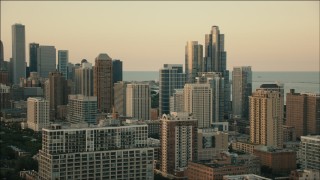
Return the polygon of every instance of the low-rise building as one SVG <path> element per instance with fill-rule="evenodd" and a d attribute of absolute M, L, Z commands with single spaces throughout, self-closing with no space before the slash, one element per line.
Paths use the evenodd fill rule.
<path fill-rule="evenodd" d="M 290 176 L 290 180 L 316 180 L 320 179 L 320 171 L 318 170 L 308 169 L 304 169 L 306 170 L 297 170 L 291 171 Z"/>
<path fill-rule="evenodd" d="M 272 179 L 264 177 L 254 174 L 244 174 L 240 175 L 229 175 L 223 176 L 223 180 L 272 180 Z"/>
<path fill-rule="evenodd" d="M 253 150 L 258 146 L 259 146 L 258 144 L 254 144 L 250 142 L 246 142 L 236 141 L 238 142 L 233 142 L 231 145 L 233 150 L 238 151 L 244 152 L 246 153 L 253 154 Z"/>
<path fill-rule="evenodd" d="M 313 136 L 301 136 L 301 140 L 299 154 L 299 160 L 301 164 L 301 167 L 305 169 L 313 169 L 320 170 L 320 135 L 315 135 Z"/>

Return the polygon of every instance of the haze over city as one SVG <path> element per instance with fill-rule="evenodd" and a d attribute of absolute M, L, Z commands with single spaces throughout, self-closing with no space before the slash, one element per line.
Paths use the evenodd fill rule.
<path fill-rule="evenodd" d="M 1 1 L 1 37 L 4 47 L 4 57 L 7 62 L 12 55 L 12 44 L 11 25 L 15 23 L 25 24 L 26 30 L 26 45 L 32 42 L 36 42 L 42 45 L 52 45 L 59 49 L 69 49 L 69 62 L 78 63 L 84 58 L 93 63 L 99 53 L 108 53 L 112 59 L 121 59 L 124 63 L 124 71 L 158 71 L 164 63 L 177 64 L 184 64 L 186 41 L 192 40 L 204 44 L 205 36 L 210 30 L 209 26 L 218 25 L 225 36 L 225 48 L 227 52 L 228 69 L 237 66 L 249 65 L 253 67 L 253 71 L 319 71 L 319 1 L 297 2 L 154 2 L 62 2 L 18 2 Z M 26 60 L 29 64 L 29 55 L 26 49 Z"/>

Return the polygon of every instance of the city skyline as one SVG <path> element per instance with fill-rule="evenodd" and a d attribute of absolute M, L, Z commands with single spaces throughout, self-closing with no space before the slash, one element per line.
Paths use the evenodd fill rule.
<path fill-rule="evenodd" d="M 208 28 L 215 25 L 219 26 L 221 31 L 225 34 L 227 56 L 228 62 L 227 69 L 231 69 L 235 66 L 252 66 L 252 71 L 319 71 L 319 2 L 187 2 L 57 2 L 15 2 L 1 1 L 1 37 L 4 47 L 4 58 L 7 62 L 12 54 L 11 26 L 16 23 L 25 24 L 26 47 L 33 42 L 45 45 L 55 46 L 57 50 L 62 49 L 69 50 L 69 62 L 76 63 L 86 58 L 92 64 L 98 53 L 106 53 L 115 59 L 119 59 L 124 62 L 124 71 L 158 71 L 165 64 L 184 64 L 184 48 L 187 41 L 198 41 L 200 45 L 205 45 L 205 34 L 209 33 Z M 29 53 L 26 49 L 26 61 L 29 66 Z M 49 23 L 45 20 L 51 19 Z M 55 10 L 59 8 L 59 13 Z"/>

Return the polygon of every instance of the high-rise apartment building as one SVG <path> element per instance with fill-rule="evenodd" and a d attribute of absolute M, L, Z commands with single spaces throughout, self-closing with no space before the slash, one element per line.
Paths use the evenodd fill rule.
<path fill-rule="evenodd" d="M 310 134 L 315 135 L 320 134 L 320 94 L 314 93 L 295 93 L 293 88 L 292 90 L 291 88 L 290 93 L 287 93 L 286 100 L 286 125 L 290 126 L 294 126 L 296 135 L 298 137 Z"/>
<path fill-rule="evenodd" d="M 68 116 L 67 121 L 73 124 L 81 123 L 96 124 L 97 124 L 96 115 L 97 117 L 97 97 L 93 96 L 86 96 L 78 94 L 79 95 L 69 95 L 68 104 Z"/>
<path fill-rule="evenodd" d="M 185 81 L 185 75 L 183 72 L 183 65 L 179 64 L 164 64 L 163 68 L 159 70 L 159 112 L 160 116 L 163 114 L 169 114 L 170 110 L 170 97 L 173 94 L 175 89 L 181 89 L 184 87 Z"/>
<path fill-rule="evenodd" d="M 50 103 L 50 118 L 51 120 L 56 118 L 57 116 L 56 111 L 57 113 L 57 106 L 62 105 L 66 105 L 68 100 L 67 85 L 67 80 L 63 77 L 62 73 L 61 73 L 57 71 L 53 71 L 55 72 L 50 72 L 49 77 L 49 81 L 45 84 L 50 87 L 45 87 L 45 93 Z"/>
<path fill-rule="evenodd" d="M 9 109 L 10 107 L 10 86 L 6 86 L 5 84 L 0 83 L 0 111 L 4 109 Z"/>
<path fill-rule="evenodd" d="M 249 109 L 248 111 L 249 105 L 249 96 L 251 96 L 252 92 L 252 74 L 251 67 L 249 66 L 244 66 L 240 67 L 235 67 L 233 68 L 232 77 L 232 107 L 233 117 L 236 118 L 248 118 L 249 116 Z"/>
<path fill-rule="evenodd" d="M 67 78 L 68 74 L 68 69 L 67 69 L 69 58 L 69 54 L 68 50 L 58 50 L 58 71 L 62 73 L 62 74 L 65 79 L 69 79 Z"/>
<path fill-rule="evenodd" d="M 117 81 L 119 82 L 114 83 L 114 107 L 116 112 L 120 115 L 125 116 L 126 114 L 126 95 L 127 83 L 122 81 Z"/>
<path fill-rule="evenodd" d="M 320 135 L 316 135 L 312 136 L 301 136 L 301 140 L 299 150 L 299 160 L 302 168 L 305 169 L 311 169 L 320 170 Z"/>
<path fill-rule="evenodd" d="M 210 85 L 211 84 L 202 84 L 196 83 L 198 84 L 186 84 L 184 88 L 184 104 L 185 112 L 192 113 L 194 118 L 197 119 L 197 123 L 198 128 L 205 128 L 210 127 L 212 123 L 213 103 L 213 91 Z"/>
<path fill-rule="evenodd" d="M 13 84 L 19 84 L 20 82 L 20 78 L 25 78 L 26 76 L 26 54 L 25 49 L 26 51 L 25 42 L 25 26 L 21 24 L 16 24 L 12 25 L 12 48 L 13 72 Z"/>
<path fill-rule="evenodd" d="M 181 113 L 171 113 L 171 115 L 163 115 L 160 121 L 161 125 L 160 132 L 160 171 L 166 174 L 178 175 L 180 172 L 184 171 L 187 167 L 189 161 L 197 160 L 197 120 L 195 119 L 187 113 Z"/>
<path fill-rule="evenodd" d="M 259 89 L 252 93 L 252 96 L 249 97 L 250 131 L 250 138 L 252 143 L 260 144 L 268 146 L 272 146 L 282 148 L 283 144 L 282 130 L 283 120 L 283 107 L 284 103 L 283 90 L 283 86 L 278 84 L 262 84 Z"/>
<path fill-rule="evenodd" d="M 39 44 L 37 43 L 30 43 L 29 46 L 29 71 L 32 72 L 37 72 L 37 68 L 38 60 L 37 61 L 38 56 L 38 52 Z"/>
<path fill-rule="evenodd" d="M 175 91 L 171 97 L 170 98 L 170 113 L 173 112 L 182 112 L 186 111 L 184 109 L 184 89 L 175 89 Z"/>
<path fill-rule="evenodd" d="M 50 124 L 49 119 L 49 114 L 50 116 L 49 109 L 49 101 L 44 99 L 45 98 L 37 97 L 31 97 L 27 99 L 27 120 L 28 128 L 29 128 L 35 131 L 42 131 L 42 128 L 47 128 L 49 125 Z"/>
<path fill-rule="evenodd" d="M 196 78 L 198 74 L 198 72 L 204 72 L 203 55 L 203 46 L 196 41 L 188 41 L 185 47 L 185 66 L 186 82 L 189 83 L 194 83 Z"/>
<path fill-rule="evenodd" d="M 90 179 L 116 179 L 120 180 L 135 179 L 146 179 L 150 180 L 154 178 L 153 170 L 154 148 L 148 148 L 148 126 L 146 125 L 135 125 L 112 127 L 97 126 L 95 127 L 84 127 L 64 128 L 63 126 L 53 125 L 49 128 L 43 129 L 42 148 L 39 152 L 39 179 L 79 179 L 83 180 Z"/>
<path fill-rule="evenodd" d="M 141 120 L 148 120 L 150 119 L 151 101 L 151 93 L 150 88 L 148 84 L 128 84 L 126 90 L 126 115 Z"/>
<path fill-rule="evenodd" d="M 93 96 L 94 93 L 93 88 L 93 79 L 94 81 L 93 75 L 93 71 L 92 64 L 88 62 L 86 62 L 88 61 L 84 59 L 81 61 L 81 65 L 79 68 L 75 69 L 75 78 L 74 76 L 75 82 L 75 88 L 76 94 L 81 94 L 85 96 Z"/>
<path fill-rule="evenodd" d="M 50 72 L 52 72 L 56 71 L 56 50 L 54 46 L 44 46 L 40 45 L 37 52 L 37 70 L 40 77 L 44 78 L 48 78 Z"/>
<path fill-rule="evenodd" d="M 113 60 L 112 62 L 113 66 L 112 64 L 113 68 L 113 83 L 115 83 L 119 81 L 122 81 L 123 79 L 123 65 L 122 61 L 118 60 Z"/>
<path fill-rule="evenodd" d="M 94 70 L 94 96 L 96 96 L 98 101 L 98 110 L 101 112 L 105 112 L 110 113 L 112 112 L 113 100 L 113 76 L 112 59 L 107 55 L 109 54 L 99 54 L 97 58 L 96 56 Z"/>

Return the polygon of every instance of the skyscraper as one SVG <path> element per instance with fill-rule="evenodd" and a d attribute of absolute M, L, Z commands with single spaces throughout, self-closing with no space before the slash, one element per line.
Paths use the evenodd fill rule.
<path fill-rule="evenodd" d="M 27 120 L 28 128 L 29 128 L 35 131 L 42 131 L 42 128 L 45 128 L 49 126 L 49 114 L 50 116 L 49 109 L 49 101 L 44 99 L 45 98 L 37 97 L 29 97 L 27 101 Z"/>
<path fill-rule="evenodd" d="M 78 94 L 79 95 L 69 95 L 68 104 L 68 116 L 67 121 L 71 123 L 77 124 L 78 123 L 82 123 L 97 124 L 96 118 L 97 112 L 97 97 L 93 96 L 86 96 Z"/>
<path fill-rule="evenodd" d="M 13 25 L 12 26 L 12 48 L 13 68 L 13 84 L 18 84 L 20 83 L 20 79 L 21 77 L 24 78 L 26 77 L 26 64 L 25 41 L 25 26 L 21 24 L 15 24 Z"/>
<path fill-rule="evenodd" d="M 197 43 L 199 42 L 196 41 L 188 41 L 185 47 L 185 67 L 186 81 L 187 83 L 191 83 L 195 82 L 195 77 L 197 77 L 199 71 L 200 72 L 204 72 L 203 55 L 203 46 Z"/>
<path fill-rule="evenodd" d="M 268 146 L 272 146 L 282 148 L 283 144 L 282 130 L 283 120 L 283 107 L 284 103 L 283 92 L 283 86 L 278 84 L 262 84 L 259 89 L 252 93 L 252 96 L 249 97 L 250 131 L 250 138 L 252 143 L 265 145 Z"/>
<path fill-rule="evenodd" d="M 119 81 L 114 84 L 114 106 L 116 113 L 117 111 L 119 115 L 125 116 L 126 114 L 126 93 L 127 83 L 122 81 L 119 82 Z"/>
<path fill-rule="evenodd" d="M 113 83 L 115 83 L 119 81 L 122 81 L 123 77 L 122 79 L 123 71 L 123 67 L 122 63 L 123 65 L 122 61 L 118 60 L 113 60 L 112 62 L 113 66 L 112 64 L 113 68 Z"/>
<path fill-rule="evenodd" d="M 57 106 L 62 105 L 66 105 L 68 100 L 67 85 L 67 79 L 66 81 L 62 74 L 63 73 L 61 73 L 57 71 L 53 71 L 55 72 L 50 72 L 49 77 L 49 81 L 47 84 L 48 87 L 44 88 L 49 92 L 46 93 L 49 98 L 50 106 L 50 118 L 51 120 L 56 118 L 57 116 L 56 111 L 57 113 Z"/>
<path fill-rule="evenodd" d="M 4 60 L 4 57 L 3 44 L 1 40 L 0 41 L 0 63 L 1 65 Z"/>
<path fill-rule="evenodd" d="M 127 85 L 126 96 L 126 115 L 141 120 L 150 120 L 151 100 L 151 93 L 150 88 L 148 84 L 129 84 Z"/>
<path fill-rule="evenodd" d="M 175 91 L 171 97 L 170 98 L 170 113 L 173 112 L 182 112 L 186 111 L 184 109 L 184 89 L 175 89 Z"/>
<path fill-rule="evenodd" d="M 81 65 L 79 68 L 75 69 L 75 78 L 74 76 L 75 84 L 75 88 L 76 94 L 81 94 L 85 96 L 93 96 L 94 93 L 93 88 L 93 71 L 92 64 L 88 62 L 84 59 L 81 61 Z"/>
<path fill-rule="evenodd" d="M 169 114 L 170 112 L 170 97 L 174 92 L 175 89 L 182 89 L 185 83 L 185 75 L 183 72 L 183 65 L 179 64 L 164 64 L 163 68 L 159 70 L 159 76 L 160 81 L 159 82 L 159 112 L 160 116 L 163 114 Z"/>
<path fill-rule="evenodd" d="M 169 115 L 163 115 L 160 120 L 161 126 L 160 131 L 160 171 L 166 174 L 170 174 L 178 176 L 179 172 L 184 171 L 187 167 L 189 161 L 197 160 L 197 120 L 195 119 L 187 113 L 172 113 Z"/>
<path fill-rule="evenodd" d="M 30 72 L 37 72 L 37 68 L 38 60 L 37 61 L 38 56 L 38 52 L 39 44 L 37 43 L 30 43 L 29 46 L 29 68 Z"/>
<path fill-rule="evenodd" d="M 224 49 L 224 34 L 220 34 L 220 31 L 218 26 L 212 26 L 212 28 L 210 34 L 206 34 L 205 37 L 205 53 L 204 62 L 205 72 L 220 72 L 224 78 L 224 115 L 225 117 L 229 115 L 230 109 L 230 90 L 229 75 L 229 71 L 226 69 L 227 63 L 226 64 L 227 58 L 227 54 L 225 50 Z"/>
<path fill-rule="evenodd" d="M 233 68 L 232 77 L 232 103 L 233 117 L 238 118 L 247 118 L 249 117 L 248 113 L 249 113 L 248 107 L 249 109 L 249 96 L 251 96 L 252 92 L 252 74 L 251 67 L 249 66 L 244 66 L 242 67 L 235 67 Z"/>
<path fill-rule="evenodd" d="M 287 93 L 286 98 L 286 125 L 288 126 L 292 126 L 294 127 L 296 136 L 298 137 L 310 134 L 315 135 L 320 133 L 320 95 L 315 93 L 295 93 L 293 88 L 292 90 L 291 88 L 290 93 Z"/>
<path fill-rule="evenodd" d="M 44 46 L 40 45 L 38 49 L 37 56 L 37 70 L 40 77 L 44 78 L 48 78 L 50 72 L 52 72 L 56 71 L 56 50 L 54 46 Z"/>
<path fill-rule="evenodd" d="M 112 59 L 107 55 L 109 54 L 99 54 L 97 58 L 96 56 L 94 70 L 94 94 L 98 99 L 98 110 L 101 112 L 105 112 L 110 113 L 112 112 L 113 98 L 113 76 Z"/>
<path fill-rule="evenodd" d="M 62 73 L 64 78 L 67 79 L 68 74 L 67 65 L 68 67 L 69 55 L 68 50 L 58 50 L 58 71 Z"/>

